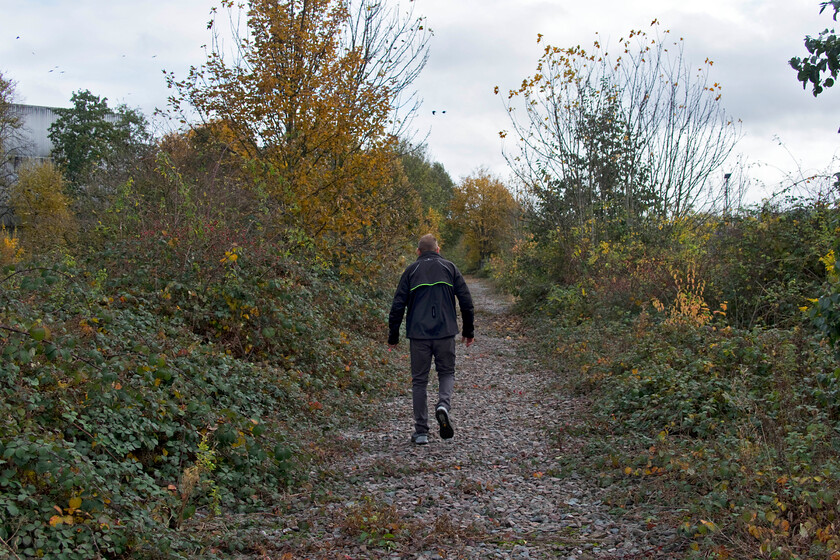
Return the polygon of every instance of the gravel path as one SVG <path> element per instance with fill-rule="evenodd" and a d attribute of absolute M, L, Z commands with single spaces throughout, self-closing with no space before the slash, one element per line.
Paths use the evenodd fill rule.
<path fill-rule="evenodd" d="M 459 344 L 455 390 L 451 413 L 456 432 L 453 440 L 441 441 L 432 415 L 430 445 L 417 447 L 409 442 L 412 429 L 407 343 L 399 345 L 406 361 L 405 394 L 381 406 L 368 424 L 346 434 L 350 454 L 312 474 L 320 493 L 289 497 L 279 527 L 261 531 L 261 558 L 419 559 L 664 558 L 669 554 L 647 542 L 653 535 L 641 529 L 642 523 L 615 522 L 599 499 L 602 492 L 574 473 L 562 473 L 558 465 L 562 453 L 580 452 L 565 443 L 561 450 L 549 437 L 549 431 L 576 423 L 574 399 L 548 387 L 552 376 L 528 357 L 515 317 L 508 315 L 508 302 L 480 280 L 471 280 L 470 286 L 476 305 L 477 342 L 469 350 Z M 430 384 L 430 404 L 436 400 L 436 374 Z"/>

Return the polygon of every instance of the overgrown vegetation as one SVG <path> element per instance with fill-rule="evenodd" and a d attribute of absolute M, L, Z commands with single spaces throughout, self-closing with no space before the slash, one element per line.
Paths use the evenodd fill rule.
<path fill-rule="evenodd" d="M 720 163 L 699 161 L 689 169 L 669 169 L 705 155 L 687 146 L 681 157 L 658 163 L 658 170 L 617 156 L 630 153 L 616 138 L 616 119 L 596 120 L 607 109 L 620 116 L 634 114 L 633 95 L 607 66 L 594 66 L 607 74 L 598 90 L 577 60 L 594 60 L 581 50 L 548 49 L 542 73 L 510 95 L 543 96 L 527 115 L 554 106 L 560 115 L 550 122 L 576 122 L 587 133 L 573 134 L 580 144 L 569 144 L 568 130 L 526 129 L 520 162 L 528 177 L 525 213 L 513 247 L 492 259 L 496 280 L 520 297 L 520 304 L 543 341 L 544 355 L 558 373 L 558 390 L 569 390 L 591 402 L 590 418 L 573 428 L 558 427 L 555 435 L 561 449 L 569 439 L 584 446 L 581 453 L 564 457 L 565 467 L 586 474 L 606 489 L 613 511 L 677 529 L 686 556 L 701 558 L 840 558 L 840 391 L 840 368 L 832 348 L 840 340 L 837 254 L 840 235 L 837 184 L 818 197 L 771 200 L 733 214 L 699 202 L 716 196 L 701 178 Z M 661 177 L 680 177 L 687 172 L 700 179 L 678 191 L 688 196 L 677 207 L 668 189 L 678 184 Z M 668 75 L 647 75 L 643 64 L 631 69 L 642 73 L 641 83 L 670 90 L 677 88 Z M 631 127 L 624 129 L 623 142 L 658 145 L 656 133 L 646 138 Z M 654 46 L 635 51 L 627 44 L 631 61 L 666 55 Z M 569 92 L 577 92 L 579 103 L 566 103 Z M 558 60 L 569 72 L 553 73 Z M 539 146 L 560 146 L 560 151 L 538 150 Z M 717 96 L 718 84 L 704 94 Z"/>
<path fill-rule="evenodd" d="M 234 72 L 247 86 L 290 57 L 284 51 L 265 59 L 250 48 L 270 48 L 271 37 L 288 33 L 298 45 L 316 48 L 309 31 L 340 52 L 317 80 L 297 66 L 287 72 L 282 88 L 302 88 L 295 108 L 248 151 L 245 125 L 263 126 L 200 104 L 233 83 L 213 92 L 186 81 L 179 86 L 208 122 L 152 141 L 142 115 L 124 108 L 111 115 L 104 100 L 87 91 L 77 93 L 53 130 L 57 164 L 24 169 L 11 193 L 16 225 L 0 232 L 0 556 L 67 558 L 168 558 L 213 556 L 193 529 L 196 523 L 219 514 L 263 509 L 306 480 L 309 464 L 327 457 L 346 422 L 375 396 L 387 395 L 396 376 L 384 351 L 386 311 L 403 250 L 409 248 L 426 216 L 419 201 L 435 207 L 447 198 L 446 170 L 425 158 L 412 162 L 410 179 L 405 171 L 397 137 L 385 131 L 388 120 L 398 113 L 394 77 L 407 87 L 413 77 L 388 75 L 394 52 L 378 62 L 360 56 L 382 47 L 381 42 L 416 35 L 407 51 L 421 69 L 426 45 L 416 21 L 397 19 L 379 3 L 353 15 L 337 2 L 279 4 L 253 2 L 247 17 L 256 43 L 243 46 L 243 56 L 260 66 L 240 65 Z M 345 127 L 307 120 L 311 116 L 346 119 Z M 211 55 L 206 71 L 228 75 Z M 360 98 L 344 97 L 354 83 Z M 246 542 L 228 544 L 230 553 Z"/>
<path fill-rule="evenodd" d="M 0 341 L 3 355 L 0 442 L 3 525 L 5 548 L 22 556 L 48 555 L 78 558 L 132 554 L 147 557 L 196 554 L 191 538 L 181 529 L 193 515 L 254 509 L 301 480 L 301 466 L 317 458 L 319 445 L 338 431 L 338 419 L 387 385 L 388 369 L 381 348 L 386 292 L 375 282 L 345 282 L 303 239 L 295 240 L 273 226 L 271 209 L 260 210 L 249 189 L 237 190 L 234 181 L 200 185 L 200 178 L 183 176 L 162 151 L 155 174 L 121 187 L 92 229 L 82 232 L 84 244 L 53 244 L 53 253 L 11 254 L 0 280 Z M 30 236 L 42 233 L 19 228 L 25 247 Z M 232 199 L 217 197 L 211 187 L 224 188 Z"/>
<path fill-rule="evenodd" d="M 225 510 L 248 511 L 273 498 L 300 479 L 299 467 L 313 458 L 319 441 L 338 430 L 336 418 L 366 399 L 366 393 L 385 384 L 379 345 L 381 306 L 377 291 L 339 290 L 330 272 L 304 268 L 282 255 L 261 254 L 255 245 L 209 252 L 180 274 L 175 251 L 160 251 L 172 238 L 163 233 L 143 239 L 127 239 L 97 253 L 68 258 L 62 264 L 29 262 L 5 273 L 1 311 L 3 335 L 2 419 L 3 495 L 0 509 L 12 516 L 0 536 L 22 556 L 62 553 L 69 558 L 112 556 L 129 552 L 152 556 L 169 552 L 191 555 L 190 539 L 177 529 L 198 510 L 204 516 Z M 313 446 L 302 443 L 311 435 Z"/>
<path fill-rule="evenodd" d="M 600 296 L 590 291 L 580 304 L 583 313 L 562 325 L 547 318 L 538 324 L 550 334 L 550 355 L 567 389 L 592 400 L 592 418 L 572 433 L 556 433 L 559 444 L 567 437 L 583 437 L 588 442 L 580 456 L 566 458 L 569 467 L 591 475 L 595 481 L 609 489 L 610 502 L 618 513 L 632 511 L 653 525 L 677 526 L 688 550 L 696 550 L 698 557 L 769 557 L 830 558 L 839 545 L 836 528 L 840 482 L 837 457 L 840 373 L 835 360 L 806 324 L 790 328 L 735 328 L 728 324 L 725 307 L 710 311 L 696 282 L 689 282 L 667 303 L 621 318 L 596 312 L 590 307 Z"/>
<path fill-rule="evenodd" d="M 306 480 L 307 464 L 324 456 L 346 420 L 375 394 L 385 394 L 394 375 L 383 351 L 390 275 L 405 264 L 387 257 L 408 248 L 419 227 L 437 233 L 471 269 L 487 269 L 521 301 L 558 373 L 558 385 L 592 401 L 590 421 L 556 437 L 584 439 L 587 448 L 564 461 L 606 488 L 616 514 L 630 511 L 679 530 L 686 554 L 697 557 L 840 558 L 840 367 L 840 281 L 837 185 L 826 198 L 774 200 L 735 214 L 717 211 L 709 181 L 737 140 L 737 127 L 719 105 L 721 86 L 708 78 L 709 60 L 695 76 L 678 45 L 634 31 L 621 45 L 628 53 L 621 65 L 596 50 L 546 48 L 535 75 L 508 99 L 526 101 L 526 114 L 511 121 L 522 142 L 516 167 L 525 195 L 516 201 L 500 181 L 481 170 L 455 186 L 444 169 L 402 138 L 411 84 L 425 62 L 429 34 L 420 20 L 389 11 L 385 3 L 289 2 L 248 2 L 232 60 L 224 58 L 214 34 L 207 63 L 180 80 L 170 75 L 173 111 L 196 110 L 202 123 L 152 142 L 144 118 L 126 107 L 111 116 L 104 99 L 79 91 L 53 131 L 58 166 L 24 168 L 10 194 L 17 221 L 0 233 L 0 549 L 14 557 L 95 558 L 187 558 L 213 555 L 191 531 L 198 519 L 263 508 Z M 365 499 L 348 508 L 343 529 L 364 544 L 384 548 L 409 534 L 394 508 Z M 819 93 L 833 84 L 837 54 L 823 33 L 798 78 Z M 14 83 L 0 77 L 0 155 L 20 123 L 8 111 Z M 249 546 L 239 538 L 224 550 Z M 221 2 L 236 17 L 236 4 Z"/>
<path fill-rule="evenodd" d="M 790 201 L 785 204 L 763 206 L 728 219 L 702 218 L 665 224 L 671 235 L 651 234 L 643 243 L 641 233 L 623 242 L 603 243 L 591 250 L 587 236 L 559 238 L 539 231 L 520 241 L 508 258 L 495 259 L 497 280 L 520 295 L 520 305 L 544 341 L 544 355 L 558 373 L 558 390 L 569 390 L 593 403 L 589 420 L 571 431 L 555 432 L 561 449 L 568 438 L 586 441 L 583 452 L 565 458 L 566 467 L 589 475 L 607 490 L 616 513 L 631 512 L 654 525 L 676 526 L 689 556 L 723 558 L 836 558 L 840 543 L 837 521 L 840 510 L 840 368 L 832 348 L 837 336 L 837 206 L 816 201 Z"/>

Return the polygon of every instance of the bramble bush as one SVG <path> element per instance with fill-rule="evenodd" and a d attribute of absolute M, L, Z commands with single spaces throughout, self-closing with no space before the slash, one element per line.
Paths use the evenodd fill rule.
<path fill-rule="evenodd" d="M 555 287 L 580 286 L 586 294 L 588 314 L 616 317 L 624 313 L 638 313 L 655 298 L 668 306 L 680 296 L 678 281 L 692 269 L 696 280 L 704 285 L 704 301 L 711 310 L 726 305 L 729 324 L 740 327 L 792 327 L 802 323 L 801 308 L 819 293 L 827 275 L 822 260 L 830 251 L 836 237 L 831 223 L 839 210 L 820 202 L 790 200 L 774 205 L 766 204 L 725 220 L 718 217 L 698 215 L 657 223 L 650 223 L 612 239 L 593 240 L 589 226 L 562 231 L 538 221 L 530 222 L 538 230 L 522 233 L 510 252 L 493 260 L 494 278 L 504 287 L 519 296 L 522 309 L 542 309 Z"/>
<path fill-rule="evenodd" d="M 501 283 L 519 296 L 520 306 L 540 333 L 550 333 L 546 355 L 558 372 L 567 372 L 557 380 L 592 403 L 591 418 L 573 433 L 558 430 L 557 438 L 582 436 L 585 448 L 577 457 L 565 457 L 566 467 L 589 473 L 607 492 L 616 513 L 632 510 L 648 519 L 649 524 L 675 527 L 688 557 L 742 558 L 755 557 L 837 559 L 840 548 L 840 434 L 840 369 L 825 340 L 836 340 L 837 268 L 832 246 L 837 250 L 836 207 L 817 201 L 790 200 L 747 210 L 738 216 L 724 218 L 698 215 L 630 231 L 611 239 L 593 240 L 587 227 L 565 231 L 546 227 L 523 234 L 510 253 L 494 260 L 494 270 Z"/>
<path fill-rule="evenodd" d="M 826 280 L 822 294 L 818 299 L 813 299 L 809 311 L 809 316 L 818 330 L 833 347 L 837 356 L 840 357 L 840 262 L 836 259 L 840 252 L 840 218 L 835 218 L 833 226 L 834 244 L 832 248 L 821 260 L 826 270 Z"/>
<path fill-rule="evenodd" d="M 0 549 L 22 557 L 81 558 L 123 557 L 160 558 L 194 557 L 204 545 L 188 528 L 193 521 L 224 512 L 246 512 L 275 502 L 283 491 L 305 481 L 306 464 L 319 459 L 343 420 L 387 384 L 388 364 L 383 348 L 388 293 L 373 280 L 350 279 L 319 258 L 306 237 L 272 223 L 273 209 L 255 193 L 229 183 L 227 198 L 211 200 L 225 186 L 181 174 L 171 159 L 159 158 L 151 172 L 116 187 L 79 244 L 62 253 L 15 255 L 0 273 L 0 514 Z M 237 541 L 214 547 L 229 551 L 248 544 Z"/>
<path fill-rule="evenodd" d="M 373 334 L 360 337 L 349 328 L 343 331 L 330 318 L 376 322 L 366 314 L 377 307 L 370 299 L 348 292 L 338 297 L 359 298 L 358 307 L 343 314 L 334 302 L 322 307 L 332 283 L 301 272 L 292 279 L 271 281 L 259 299 L 261 305 L 281 305 L 292 323 L 271 333 L 259 324 L 249 326 L 239 338 L 209 337 L 188 327 L 191 316 L 172 304 L 173 291 L 144 291 L 143 285 L 108 275 L 109 255 L 101 255 L 93 272 L 76 263 L 35 266 L 34 262 L 5 271 L 0 306 L 2 356 L 0 446 L 0 511 L 12 522 L 3 524 L 0 535 L 19 555 L 90 558 L 128 553 L 189 555 L 191 543 L 177 528 L 197 511 L 253 509 L 299 478 L 298 466 L 308 460 L 289 425 L 303 431 L 332 425 L 326 403 L 351 405 L 380 382 L 370 360 L 358 360 L 360 350 L 375 356 Z M 233 296 L 222 302 L 210 299 L 205 311 L 216 305 L 220 315 L 229 315 Z M 247 337 L 260 340 L 262 350 L 238 356 Z M 320 329 L 322 339 L 310 344 L 309 335 Z M 211 454 L 213 467 L 197 467 Z"/>
<path fill-rule="evenodd" d="M 571 372 L 570 386 L 594 399 L 593 422 L 584 430 L 593 436 L 583 461 L 601 484 L 610 487 L 610 503 L 620 511 L 655 502 L 661 508 L 650 516 L 654 523 L 668 523 L 679 527 L 689 549 L 721 557 L 792 557 L 829 558 L 840 544 L 835 525 L 840 508 L 840 461 L 836 458 L 840 443 L 836 428 L 840 420 L 840 376 L 827 349 L 801 329 L 790 331 L 776 329 L 746 331 L 724 326 L 720 319 L 706 326 L 669 322 L 669 314 L 643 314 L 628 323 L 605 324 L 593 321 L 580 326 L 556 331 L 554 355 Z"/>
<path fill-rule="evenodd" d="M 826 270 L 821 260 L 831 249 L 837 237 L 832 224 L 837 215 L 837 208 L 820 202 L 790 200 L 783 204 L 773 205 L 768 204 L 746 211 L 743 215 L 719 222 L 706 250 L 706 266 L 703 272 L 708 281 L 712 305 L 722 301 L 728 302 L 728 316 L 730 325 L 742 327 L 762 326 L 775 327 L 794 327 L 802 323 L 801 308 L 809 305 L 808 300 L 817 296 L 826 277 Z"/>

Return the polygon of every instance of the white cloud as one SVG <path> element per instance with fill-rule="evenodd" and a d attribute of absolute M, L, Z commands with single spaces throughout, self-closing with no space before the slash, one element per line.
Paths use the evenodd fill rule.
<path fill-rule="evenodd" d="M 598 36 L 614 43 L 632 29 L 647 28 L 655 17 L 676 37 L 685 37 L 686 53 L 692 61 L 715 60 L 712 77 L 723 84 L 723 102 L 728 112 L 744 122 L 745 139 L 740 147 L 752 161 L 766 161 L 791 170 L 772 137 L 781 136 L 795 160 L 807 168 L 824 168 L 838 148 L 840 117 L 840 91 L 828 91 L 816 99 L 800 87 L 786 60 L 803 53 L 802 38 L 832 25 L 831 16 L 819 13 L 818 0 L 705 0 L 701 2 L 679 2 L 672 0 L 608 0 L 581 2 L 557 0 L 414 0 L 417 15 L 425 15 L 434 34 L 430 62 L 417 84 L 425 103 L 415 124 L 427 136 L 431 153 L 457 179 L 481 166 L 506 176 L 498 132 L 510 126 L 500 98 L 492 93 L 497 84 L 503 91 L 515 87 L 533 71 L 543 45 L 536 45 L 536 33 L 543 33 L 545 42 L 558 46 L 589 45 Z M 73 91 L 88 89 L 114 103 L 123 102 L 149 113 L 166 105 L 167 91 L 162 72 L 164 68 L 184 78 L 190 66 L 203 63 L 203 46 L 210 38 L 206 25 L 213 0 L 147 1 L 82 0 L 0 1 L 4 17 L 0 23 L 0 72 L 18 82 L 18 92 L 26 103 L 66 107 Z"/>

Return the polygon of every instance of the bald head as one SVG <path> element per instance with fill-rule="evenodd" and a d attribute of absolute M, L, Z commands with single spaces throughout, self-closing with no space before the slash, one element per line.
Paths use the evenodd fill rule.
<path fill-rule="evenodd" d="M 438 244 L 435 238 L 432 234 L 426 234 L 420 238 L 417 249 L 419 253 L 432 252 L 437 252 L 439 248 Z"/>

